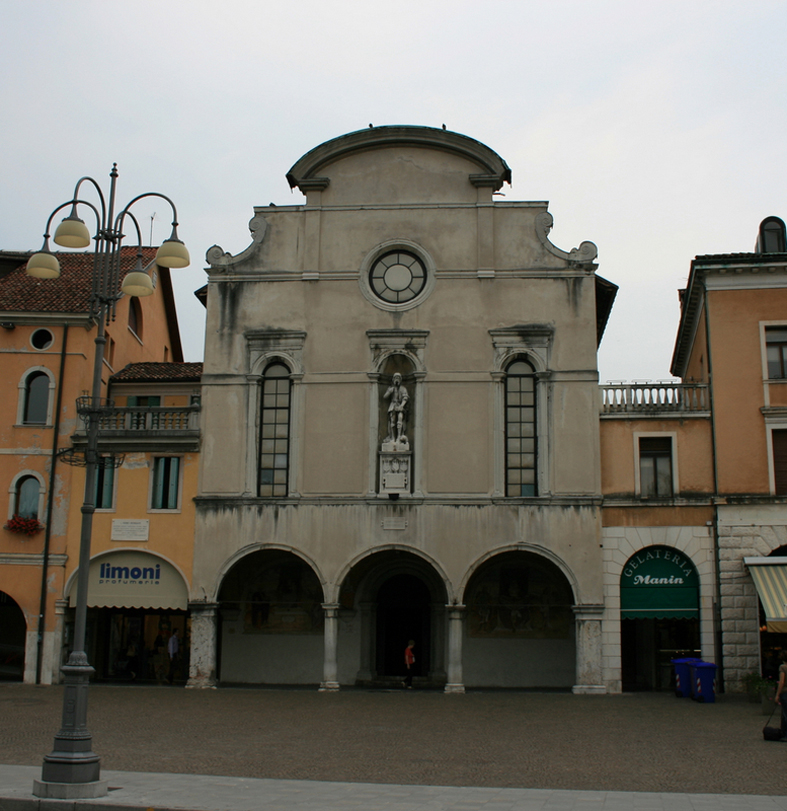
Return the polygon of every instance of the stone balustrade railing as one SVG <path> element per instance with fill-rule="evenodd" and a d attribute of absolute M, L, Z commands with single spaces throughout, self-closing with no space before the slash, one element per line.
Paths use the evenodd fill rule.
<path fill-rule="evenodd" d="M 661 382 L 639 383 L 604 384 L 600 386 L 601 396 L 601 415 L 616 414 L 660 415 L 667 413 L 689 413 L 708 412 L 710 408 L 708 386 L 704 384 Z"/>

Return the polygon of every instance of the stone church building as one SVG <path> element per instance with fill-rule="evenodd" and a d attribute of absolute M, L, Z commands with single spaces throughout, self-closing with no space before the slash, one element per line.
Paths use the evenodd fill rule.
<path fill-rule="evenodd" d="M 207 334 L 202 394 L 202 442 L 191 594 L 191 685 L 226 683 L 315 684 L 328 691 L 352 684 L 399 684 L 404 676 L 403 650 L 413 640 L 415 683 L 457 693 L 474 686 L 573 688 L 574 692 L 606 692 L 602 652 L 603 574 L 597 352 L 617 287 L 598 276 L 594 243 L 563 251 L 551 241 L 552 218 L 545 202 L 516 202 L 495 194 L 511 179 L 511 170 L 496 152 L 471 138 L 438 128 L 387 125 L 354 132 L 321 144 L 298 160 L 286 176 L 306 197 L 305 205 L 257 207 L 250 224 L 251 245 L 234 257 L 217 246 L 208 251 Z"/>

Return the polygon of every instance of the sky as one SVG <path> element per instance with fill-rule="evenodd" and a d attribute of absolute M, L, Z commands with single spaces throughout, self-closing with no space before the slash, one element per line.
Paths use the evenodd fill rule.
<path fill-rule="evenodd" d="M 372 124 L 442 126 L 479 140 L 497 152 L 513 170 L 512 186 L 502 188 L 508 200 L 548 201 L 554 220 L 551 242 L 567 252 L 587 239 L 598 245 L 598 273 L 620 287 L 599 352 L 601 381 L 668 380 L 679 315 L 677 289 L 684 287 L 694 255 L 752 251 L 760 221 L 772 214 L 787 219 L 787 72 L 784 54 L 787 2 L 560 0 L 425 0 L 382 3 L 375 0 L 238 0 L 206 1 L 0 0 L 4 36 L 0 57 L 0 104 L 5 122 L 0 153 L 0 250 L 39 250 L 48 214 L 72 195 L 77 179 L 88 174 L 108 190 L 110 168 L 119 163 L 118 201 L 123 205 L 143 192 L 158 191 L 173 199 L 192 265 L 173 274 L 185 361 L 203 359 L 205 312 L 192 293 L 207 282 L 205 252 L 215 243 L 234 255 L 250 245 L 248 225 L 255 205 L 299 205 L 305 198 L 290 189 L 284 175 L 301 156 L 324 141 Z M 151 197 L 133 206 L 147 242 L 159 243 L 171 233 L 168 205 Z"/>

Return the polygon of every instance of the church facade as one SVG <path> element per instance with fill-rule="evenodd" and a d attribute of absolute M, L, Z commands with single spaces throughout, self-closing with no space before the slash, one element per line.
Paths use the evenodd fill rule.
<path fill-rule="evenodd" d="M 459 133 L 423 127 L 375 127 L 330 140 L 301 157 L 286 176 L 306 197 L 305 205 L 257 207 L 250 225 L 252 244 L 237 256 L 215 247 L 208 252 L 207 335 L 202 391 L 202 441 L 191 596 L 191 686 L 217 683 L 319 684 L 327 691 L 354 684 L 399 684 L 405 675 L 404 648 L 413 641 L 415 683 L 459 693 L 472 686 L 572 688 L 576 692 L 606 692 L 602 640 L 605 591 L 599 448 L 599 395 L 596 352 L 617 288 L 597 275 L 596 248 L 590 241 L 566 252 L 551 242 L 552 218 L 545 202 L 514 202 L 495 195 L 512 176 L 503 158 L 486 146 Z"/>

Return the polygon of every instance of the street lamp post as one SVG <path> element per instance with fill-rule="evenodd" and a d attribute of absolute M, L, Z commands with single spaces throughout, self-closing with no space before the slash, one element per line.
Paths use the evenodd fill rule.
<path fill-rule="evenodd" d="M 136 196 L 115 216 L 115 197 L 118 172 L 115 163 L 110 173 L 110 190 L 107 200 L 96 180 L 85 176 L 77 182 L 73 198 L 54 210 L 48 220 L 42 249 L 28 260 L 27 274 L 40 278 L 56 278 L 61 274 L 58 259 L 49 247 L 51 225 L 56 214 L 71 205 L 70 213 L 57 228 L 53 237 L 55 244 L 72 248 L 84 248 L 95 241 L 90 313 L 97 326 L 91 396 L 78 398 L 78 412 L 86 424 L 87 442 L 82 463 L 86 469 L 77 579 L 77 592 L 73 646 L 67 663 L 63 666 L 64 688 L 61 730 L 55 735 L 53 751 L 44 757 L 41 780 L 34 781 L 33 794 L 39 797 L 70 799 L 99 797 L 108 794 L 107 782 L 100 780 L 100 758 L 92 750 L 92 737 L 87 728 L 87 706 L 89 679 L 94 670 L 88 662 L 86 651 L 86 624 L 93 513 L 95 509 L 95 484 L 99 460 L 98 441 L 100 415 L 109 403 L 101 398 L 101 378 L 106 340 L 105 327 L 114 316 L 116 302 L 124 295 L 145 296 L 154 293 L 152 281 L 143 268 L 141 227 L 129 208 L 144 197 L 158 197 L 170 204 L 173 213 L 172 234 L 157 251 L 156 262 L 159 266 L 173 268 L 186 267 L 190 261 L 188 251 L 177 235 L 177 214 L 174 203 L 163 194 L 151 192 Z M 134 224 L 138 240 L 137 262 L 134 270 L 125 275 L 120 286 L 121 243 L 124 238 L 123 228 L 127 218 Z M 96 215 L 97 229 L 93 237 L 78 215 L 78 206 L 86 206 Z M 98 207 L 79 198 L 80 188 L 85 181 L 95 187 L 100 203 Z"/>

